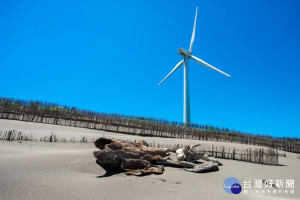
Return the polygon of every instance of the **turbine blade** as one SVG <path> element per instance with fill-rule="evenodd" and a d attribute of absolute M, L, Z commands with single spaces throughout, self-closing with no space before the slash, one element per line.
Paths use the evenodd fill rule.
<path fill-rule="evenodd" d="M 192 55 L 191 54 L 191 58 L 194 60 L 199 64 L 205 67 L 209 68 L 218 72 L 228 77 L 232 77 L 230 75 L 216 68 L 202 60 Z"/>
<path fill-rule="evenodd" d="M 180 67 L 183 65 L 184 61 L 185 60 L 181 60 L 172 70 L 158 85 L 159 85 L 164 81 L 175 71 Z"/>
<path fill-rule="evenodd" d="M 195 17 L 193 30 L 190 44 L 189 51 L 191 54 L 192 52 L 193 45 L 194 43 L 195 35 L 196 23 L 197 17 L 197 13 L 198 7 L 196 7 L 196 12 Z"/>

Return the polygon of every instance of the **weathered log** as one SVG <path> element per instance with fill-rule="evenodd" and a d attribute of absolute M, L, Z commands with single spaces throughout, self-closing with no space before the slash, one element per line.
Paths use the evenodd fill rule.
<path fill-rule="evenodd" d="M 218 170 L 218 165 L 216 163 L 210 162 L 209 163 L 196 165 L 191 169 L 189 168 L 185 168 L 186 171 L 198 173 L 202 173 L 214 171 L 218 171 L 219 169 Z"/>
<path fill-rule="evenodd" d="M 95 141 L 95 146 L 101 150 L 94 152 L 94 156 L 99 164 L 112 168 L 119 168 L 125 170 L 127 174 L 137 175 L 158 174 L 163 173 L 163 167 L 159 166 L 155 166 L 152 164 L 156 160 L 160 160 L 169 155 L 169 152 L 167 148 L 157 148 L 149 147 L 145 141 L 135 142 L 129 142 L 113 139 L 101 138 Z"/>
<path fill-rule="evenodd" d="M 184 148 L 180 149 L 177 149 L 176 152 L 176 156 L 178 161 L 187 161 L 189 162 L 196 159 L 193 158 L 192 150 L 191 152 L 190 145 L 185 145 Z"/>
<path fill-rule="evenodd" d="M 216 163 L 219 165 L 223 165 L 222 163 L 213 157 L 209 157 L 205 154 L 195 152 L 194 149 L 195 148 L 198 146 L 200 146 L 200 144 L 196 144 L 196 145 L 189 146 L 191 145 L 185 145 L 183 149 L 180 149 L 176 150 L 176 156 L 178 161 L 189 161 L 187 162 L 195 161 L 201 159 L 211 162 Z"/>
<path fill-rule="evenodd" d="M 223 166 L 223 164 L 218 160 L 213 157 L 209 157 L 205 154 L 197 153 L 195 152 L 193 153 L 195 158 L 200 159 L 211 162 L 218 164 L 219 166 Z"/>
<path fill-rule="evenodd" d="M 156 160 L 155 163 L 159 165 L 171 166 L 175 167 L 188 168 L 192 168 L 197 165 L 195 164 L 190 162 L 182 161 L 175 161 L 168 159 L 164 159 L 162 160 Z"/>
<path fill-rule="evenodd" d="M 156 166 L 152 164 L 148 161 L 140 159 L 123 158 L 122 161 L 121 168 L 126 171 L 124 172 L 128 175 L 133 175 L 140 176 L 152 174 L 162 174 L 164 170 L 164 167 L 162 166 Z"/>
<path fill-rule="evenodd" d="M 169 159 L 165 159 L 163 160 L 159 160 L 155 161 L 157 165 L 158 164 L 165 165 L 176 167 L 184 167 L 185 170 L 190 172 L 201 173 L 214 171 L 218 171 L 218 165 L 215 163 L 211 162 L 204 164 L 197 164 L 185 161 L 173 161 Z"/>
<path fill-rule="evenodd" d="M 147 169 L 151 167 L 153 165 L 150 162 L 145 160 L 139 159 L 123 158 L 122 161 L 121 168 L 125 170 L 128 169 L 134 170 L 141 169 Z"/>
<path fill-rule="evenodd" d="M 153 174 L 162 174 L 164 170 L 163 166 L 158 166 L 160 167 L 151 167 L 147 169 L 130 170 L 127 170 L 125 173 L 128 175 L 143 176 Z"/>
<path fill-rule="evenodd" d="M 217 163 L 222 164 L 218 161 L 213 158 L 210 158 L 206 155 L 197 153 L 192 150 L 199 145 L 195 145 L 191 146 L 187 145 L 182 149 L 178 149 L 176 153 L 178 161 L 174 161 L 170 159 L 163 159 L 170 154 L 167 148 L 157 148 L 149 147 L 145 141 L 135 142 L 128 142 L 120 140 L 103 138 L 99 138 L 99 139 L 95 141 L 95 146 L 101 150 L 99 151 L 95 151 L 94 154 L 95 158 L 97 158 L 97 163 L 102 166 L 106 169 L 120 169 L 124 171 L 128 175 L 132 175 L 141 176 L 151 174 L 162 174 L 164 170 L 164 166 L 179 167 L 183 168 L 187 171 L 199 173 L 218 170 L 218 165 Z M 197 164 L 190 162 L 200 159 L 200 158 L 210 162 L 206 164 Z"/>

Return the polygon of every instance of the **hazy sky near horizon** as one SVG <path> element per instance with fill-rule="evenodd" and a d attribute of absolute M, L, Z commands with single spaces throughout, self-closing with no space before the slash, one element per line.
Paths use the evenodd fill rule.
<path fill-rule="evenodd" d="M 121 1 L 42 1 L 0 1 L 0 73 L 1 79 L 0 96 L 7 97 L 47 101 L 100 112 L 152 117 L 182 122 L 183 114 L 183 68 L 179 69 L 161 85 L 157 85 L 183 57 L 176 52 L 180 46 L 188 50 L 191 37 L 196 6 L 198 6 L 198 19 L 193 54 L 229 74 L 233 77 L 228 78 L 216 72 L 198 65 L 190 59 L 191 118 L 193 123 L 212 125 L 257 134 L 266 134 L 274 136 L 293 136 L 300 137 L 300 27 L 300 1 L 296 0 L 250 0 L 180 1 L 176 0 L 160 1 Z"/>

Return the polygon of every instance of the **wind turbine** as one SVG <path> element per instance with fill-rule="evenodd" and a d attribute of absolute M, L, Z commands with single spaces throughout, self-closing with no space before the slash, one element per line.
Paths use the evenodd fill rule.
<path fill-rule="evenodd" d="M 197 18 L 197 13 L 198 7 L 196 7 L 196 11 L 193 30 L 190 44 L 189 51 L 185 50 L 184 48 L 180 48 L 178 49 L 178 53 L 184 57 L 171 71 L 158 85 L 159 85 L 163 82 L 173 73 L 184 64 L 184 81 L 183 100 L 184 100 L 183 107 L 183 121 L 185 125 L 189 125 L 191 121 L 190 110 L 190 103 L 189 82 L 189 71 L 188 60 L 191 58 L 199 64 L 205 67 L 209 68 L 218 72 L 228 77 L 232 77 L 230 75 L 218 69 L 207 63 L 199 58 L 192 55 L 192 51 L 195 37 L 196 22 Z"/>

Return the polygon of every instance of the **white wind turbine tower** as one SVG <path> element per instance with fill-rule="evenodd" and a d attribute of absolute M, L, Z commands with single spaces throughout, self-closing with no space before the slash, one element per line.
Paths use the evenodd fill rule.
<path fill-rule="evenodd" d="M 192 52 L 195 35 L 196 24 L 198 7 L 196 7 L 196 12 L 195 17 L 193 30 L 190 44 L 189 51 L 185 50 L 186 49 L 180 48 L 178 49 L 178 53 L 184 57 L 171 71 L 158 85 L 159 85 L 164 81 L 174 72 L 184 64 L 184 87 L 183 96 L 184 94 L 183 101 L 184 99 L 183 108 L 183 121 L 185 125 L 186 125 L 190 124 L 191 120 L 190 111 L 190 104 L 189 83 L 189 71 L 188 60 L 191 58 L 197 62 L 195 63 L 197 63 L 205 67 L 209 68 L 218 72 L 228 77 L 232 77 L 230 75 L 216 68 L 202 60 L 192 55 Z"/>

